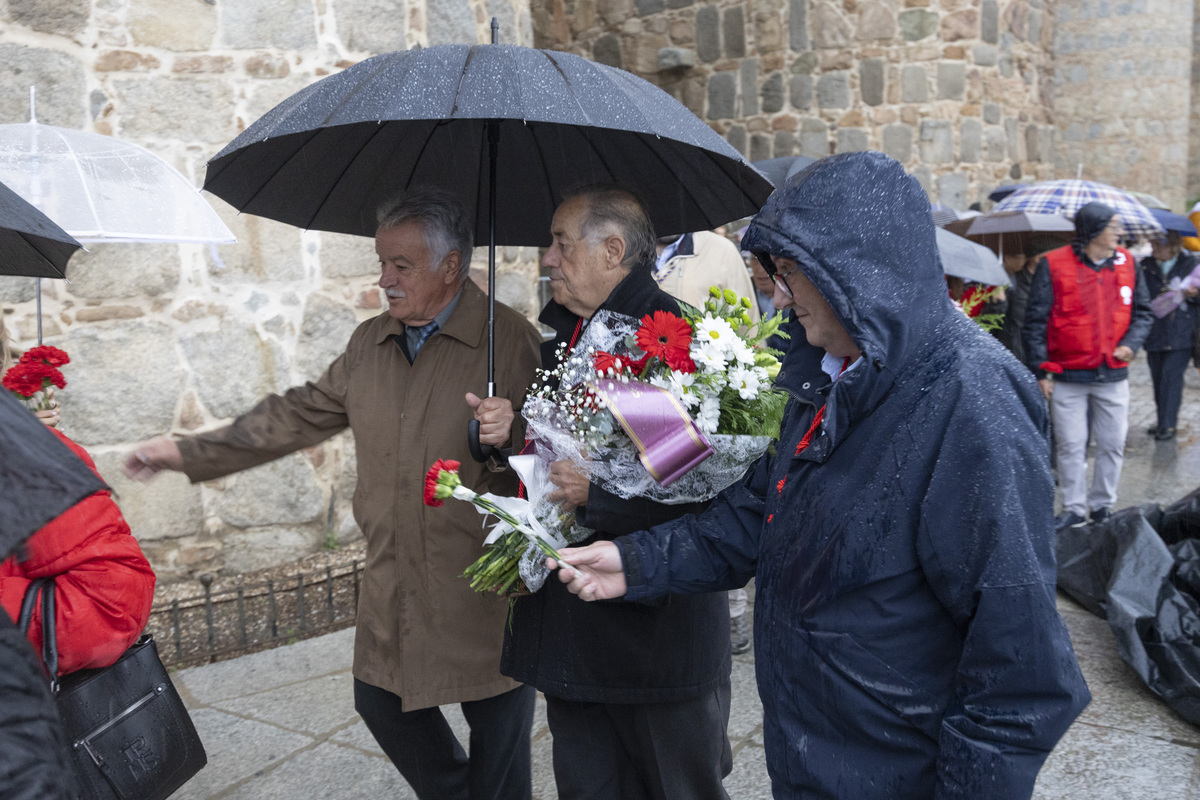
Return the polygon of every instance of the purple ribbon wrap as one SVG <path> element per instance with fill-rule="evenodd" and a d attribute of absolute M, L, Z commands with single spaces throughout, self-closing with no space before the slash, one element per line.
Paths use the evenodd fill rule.
<path fill-rule="evenodd" d="M 652 477 L 665 488 L 714 453 L 713 449 L 676 398 L 667 391 L 656 386 L 636 381 L 601 380 L 590 385 L 606 403 L 608 408 L 638 449 L 640 460 Z"/>

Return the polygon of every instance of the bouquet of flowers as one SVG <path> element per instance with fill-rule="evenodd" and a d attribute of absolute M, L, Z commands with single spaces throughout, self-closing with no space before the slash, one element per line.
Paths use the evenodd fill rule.
<path fill-rule="evenodd" d="M 49 387 L 65 388 L 66 380 L 59 368 L 70 362 L 68 355 L 61 349 L 46 345 L 32 348 L 24 353 L 16 364 L 9 369 L 0 380 L 0 385 L 22 398 L 32 410 L 37 411 L 50 408 L 52 399 Z"/>
<path fill-rule="evenodd" d="M 761 456 L 778 433 L 788 396 L 771 385 L 780 368 L 779 355 L 764 344 L 771 335 L 780 334 L 781 314 L 754 324 L 748 314 L 749 300 L 713 287 L 703 309 L 685 307 L 680 315 L 659 311 L 638 320 L 610 312 L 596 313 L 572 350 L 561 347 L 555 369 L 541 371 L 522 408 L 533 453 L 510 458 L 530 499 L 479 495 L 460 485 L 455 462 L 438 461 L 426 476 L 426 504 L 434 505 L 451 496 L 472 502 L 481 513 L 495 515 L 500 521 L 485 542 L 486 553 L 464 572 L 476 590 L 509 594 L 540 589 L 547 577 L 546 556 L 559 560 L 555 549 L 582 541 L 593 533 L 545 497 L 555 489 L 549 481 L 550 464 L 568 458 L 586 472 L 590 481 L 622 497 L 647 497 L 666 504 L 708 500 L 741 477 L 752 462 Z"/>
<path fill-rule="evenodd" d="M 445 499 L 451 497 L 472 503 L 481 514 L 493 515 L 500 520 L 485 542 L 486 553 L 464 571 L 463 576 L 470 579 L 472 588 L 478 592 L 493 592 L 503 595 L 520 593 L 527 588 L 520 575 L 521 560 L 530 553 L 541 561 L 548 556 L 561 561 L 554 545 L 565 546 L 565 542 L 546 531 L 529 511 L 529 502 L 521 498 L 502 498 L 489 493 L 481 495 L 463 486 L 458 473 L 460 461 L 438 459 L 426 474 L 424 501 L 427 506 L 440 507 Z M 518 468 L 525 464 L 518 461 Z"/>

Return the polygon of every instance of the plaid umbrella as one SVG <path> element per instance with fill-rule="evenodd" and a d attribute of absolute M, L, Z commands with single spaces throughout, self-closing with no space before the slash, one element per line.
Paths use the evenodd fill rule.
<path fill-rule="evenodd" d="M 1128 235 L 1136 237 L 1159 237 L 1163 235 L 1163 228 L 1146 207 L 1127 193 L 1108 185 L 1082 180 L 1055 180 L 1031 185 L 1015 192 L 996 205 L 992 212 L 1013 211 L 1023 211 L 1037 213 L 1058 213 L 1071 218 L 1083 206 L 1091 202 L 1101 202 L 1115 210 Z"/>

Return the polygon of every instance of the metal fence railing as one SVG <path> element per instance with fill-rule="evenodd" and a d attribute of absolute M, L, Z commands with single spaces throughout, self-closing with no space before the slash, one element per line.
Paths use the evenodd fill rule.
<path fill-rule="evenodd" d="M 157 640 L 160 657 L 166 666 L 179 668 L 218 661 L 270 648 L 353 625 L 357 608 L 363 562 L 357 560 L 350 564 L 279 578 L 271 578 L 248 586 L 241 578 L 223 581 L 214 589 L 215 578 L 211 575 L 201 576 L 202 594 L 155 602 L 146 630 Z"/>

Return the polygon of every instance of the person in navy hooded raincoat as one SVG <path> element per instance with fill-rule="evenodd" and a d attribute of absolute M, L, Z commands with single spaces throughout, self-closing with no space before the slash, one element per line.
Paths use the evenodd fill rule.
<path fill-rule="evenodd" d="M 953 308 L 947 297 L 926 194 L 898 163 L 882 154 L 862 152 L 820 160 L 773 193 L 742 242 L 776 272 L 775 304 L 793 309 L 809 340 L 791 347 L 778 382 L 792 397 L 778 445 L 706 511 L 610 542 L 564 551 L 559 578 L 586 600 L 620 596 L 638 600 L 679 592 L 729 589 L 756 578 L 755 640 L 757 680 L 764 707 L 764 736 L 774 795 L 781 798 L 1014 800 L 1031 796 L 1037 773 L 1051 749 L 1090 699 L 1054 599 L 1053 500 L 1045 404 L 1032 376 L 998 342 Z"/>

